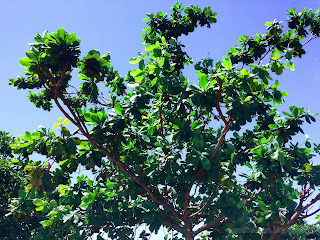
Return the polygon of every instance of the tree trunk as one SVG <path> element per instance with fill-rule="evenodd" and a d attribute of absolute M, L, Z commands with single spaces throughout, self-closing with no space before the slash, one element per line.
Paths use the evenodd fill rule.
<path fill-rule="evenodd" d="M 194 235 L 192 231 L 188 230 L 187 235 L 187 240 L 194 240 Z"/>

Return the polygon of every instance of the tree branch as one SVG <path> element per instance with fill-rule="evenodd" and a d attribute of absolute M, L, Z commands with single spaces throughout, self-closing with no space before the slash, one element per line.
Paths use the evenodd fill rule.
<path fill-rule="evenodd" d="M 209 160 L 212 160 L 215 156 L 221 145 L 227 133 L 228 132 L 232 122 L 232 117 L 229 116 L 227 122 L 227 123 L 224 127 L 220 136 L 218 142 L 209 158 Z"/>
<path fill-rule="evenodd" d="M 197 230 L 195 232 L 196 235 L 200 233 L 205 230 L 209 230 L 209 229 L 223 225 L 226 223 L 231 222 L 231 220 L 225 218 L 227 217 L 223 216 L 219 218 L 205 225 L 204 225 Z"/>
<path fill-rule="evenodd" d="M 223 114 L 220 107 L 220 101 L 222 89 L 222 85 L 223 81 L 219 79 L 218 75 L 216 78 L 216 79 L 219 85 L 218 96 L 217 101 L 216 108 L 219 114 L 219 115 L 225 124 L 226 126 L 228 123 L 224 116 L 223 115 Z"/>
<path fill-rule="evenodd" d="M 202 207 L 196 212 L 190 215 L 191 218 L 197 215 L 203 211 L 209 203 L 217 191 L 217 186 L 216 186 L 212 193 L 211 193 L 209 197 L 204 203 Z"/>

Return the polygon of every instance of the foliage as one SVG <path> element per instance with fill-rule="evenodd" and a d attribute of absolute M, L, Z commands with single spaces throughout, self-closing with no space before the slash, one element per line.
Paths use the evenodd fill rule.
<path fill-rule="evenodd" d="M 302 224 L 296 224 L 290 227 L 288 233 L 284 236 L 288 238 L 286 239 L 299 240 L 316 240 L 320 239 L 320 231 L 319 224 L 311 224 L 309 225 L 304 223 Z"/>
<path fill-rule="evenodd" d="M 27 165 L 25 161 L 21 161 L 17 159 L 11 158 L 13 157 L 11 152 L 12 150 L 9 145 L 13 142 L 14 138 L 8 135 L 8 133 L 0 130 L 0 197 L 0 233 L 1 239 L 29 239 L 31 231 L 36 227 L 42 226 L 37 222 L 33 222 L 28 219 L 30 217 L 23 216 L 18 214 L 14 216 L 8 212 L 11 202 L 22 194 L 25 182 L 23 167 Z"/>
<path fill-rule="evenodd" d="M 31 162 L 24 168 L 29 183 L 10 208 L 12 214 L 34 215 L 43 226 L 34 230 L 32 239 L 42 239 L 49 236 L 53 239 L 84 239 L 98 232 L 97 238 L 102 240 L 104 234 L 113 239 L 133 239 L 138 225 L 146 224 L 150 232 L 157 232 L 162 225 L 174 233 L 167 235 L 165 239 L 181 239 L 177 232 L 181 233 L 184 239 L 279 239 L 289 227 L 319 211 L 310 212 L 310 207 L 320 200 L 320 196 L 316 191 L 320 183 L 319 166 L 312 162 L 312 158 L 319 153 L 320 146 L 307 139 L 304 145 L 295 142 L 293 137 L 303 132 L 301 124 L 315 122 L 314 116 L 303 108 L 291 106 L 288 112 L 278 113 L 275 107 L 284 102 L 285 92 L 279 90 L 280 81 L 274 79 L 287 68 L 294 70 L 293 59 L 305 55 L 304 45 L 319 36 L 320 26 L 319 12 L 289 10 L 287 28 L 277 21 L 266 22 L 267 32 L 254 37 L 246 36 L 239 37 L 239 46 L 233 47 L 223 59 L 214 64 L 212 59 L 204 59 L 194 65 L 198 83 L 191 83 L 183 74 L 184 66 L 193 64 L 192 58 L 184 51 L 184 46 L 179 40 L 180 35 L 187 35 L 200 25 L 209 27 L 216 22 L 216 14 L 209 8 L 188 7 L 184 9 L 177 2 L 172 9 L 171 15 L 161 13 L 148 15 L 147 24 L 143 34 L 145 51 L 129 61 L 139 66 L 123 77 L 111 66 L 109 53 L 102 55 L 96 50 L 89 51 L 87 55 L 80 59 L 80 42 L 75 33 L 69 34 L 62 28 L 55 33 L 37 34 L 25 58 L 20 59 L 21 65 L 26 68 L 25 76 L 10 80 L 10 84 L 19 89 L 40 89 L 29 95 L 30 102 L 45 110 L 50 110 L 54 103 L 77 129 L 73 134 L 66 126 L 67 122 L 59 119 L 54 131 L 43 127 L 31 133 L 27 132 L 12 144 L 13 153 L 27 158 L 35 152 L 46 157 L 46 163 Z M 96 174 L 93 180 L 80 175 L 74 184 L 69 176 L 82 166 Z M 78 77 L 82 81 L 79 88 L 72 85 L 73 72 L 78 72 Z M 150 233 L 145 231 L 140 234 L 140 240 Z M 53 163 L 58 163 L 58 168 L 51 168 Z M 33 206 L 25 205 L 32 200 Z"/>

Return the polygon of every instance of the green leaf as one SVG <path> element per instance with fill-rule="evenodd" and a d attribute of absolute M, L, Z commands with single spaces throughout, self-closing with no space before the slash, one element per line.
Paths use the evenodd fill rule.
<path fill-rule="evenodd" d="M 292 58 L 292 56 L 289 51 L 286 51 L 285 56 L 286 59 L 290 61 Z"/>
<path fill-rule="evenodd" d="M 36 211 L 42 211 L 44 209 L 44 205 L 43 205 L 36 207 Z"/>
<path fill-rule="evenodd" d="M 130 59 L 129 63 L 131 64 L 135 64 L 139 62 L 141 59 L 140 57 L 137 57 Z"/>
<path fill-rule="evenodd" d="M 259 208 L 264 211 L 267 211 L 267 206 L 263 201 L 259 201 Z"/>
<path fill-rule="evenodd" d="M 35 206 L 40 206 L 44 205 L 44 201 L 40 199 L 34 199 L 33 202 Z"/>
<path fill-rule="evenodd" d="M 311 168 L 311 164 L 310 163 L 306 163 L 304 164 L 306 172 L 309 172 Z"/>
<path fill-rule="evenodd" d="M 123 110 L 120 105 L 121 104 L 116 104 L 114 107 L 115 112 L 119 113 L 118 114 L 122 116 L 124 114 L 122 112 Z"/>
<path fill-rule="evenodd" d="M 64 29 L 63 28 L 59 28 L 57 32 L 58 36 L 62 39 L 65 39 L 65 35 L 66 33 Z"/>
<path fill-rule="evenodd" d="M 290 61 L 287 65 L 287 67 L 289 67 L 291 71 L 295 71 L 295 68 L 293 63 L 291 62 Z"/>
<path fill-rule="evenodd" d="M 297 118 L 298 116 L 299 118 L 299 111 L 298 107 L 295 107 L 292 112 L 292 115 Z"/>
<path fill-rule="evenodd" d="M 29 68 L 30 67 L 32 62 L 33 62 L 31 59 L 27 58 L 21 58 L 20 60 L 20 64 L 22 67 Z"/>
<path fill-rule="evenodd" d="M 280 57 L 280 53 L 281 53 L 276 47 L 273 52 L 273 55 L 269 58 L 272 60 L 278 60 Z"/>
<path fill-rule="evenodd" d="M 244 102 L 249 102 L 252 98 L 252 96 L 247 96 L 244 100 L 243 102 L 246 103 Z"/>
<path fill-rule="evenodd" d="M 211 166 L 210 161 L 205 157 L 204 156 L 201 160 L 201 164 L 202 166 L 205 170 L 209 170 Z"/>
<path fill-rule="evenodd" d="M 226 70 L 231 70 L 232 68 L 232 63 L 230 59 L 231 58 L 225 58 L 227 57 L 223 56 L 223 60 L 222 65 L 225 69 L 226 67 Z"/>
<path fill-rule="evenodd" d="M 33 167 L 29 165 L 28 165 L 24 167 L 24 171 L 29 171 L 33 169 Z"/>
<path fill-rule="evenodd" d="M 49 204 L 50 207 L 55 208 L 57 207 L 57 202 L 55 200 L 51 200 Z"/>
<path fill-rule="evenodd" d="M 62 127 L 61 130 L 62 137 L 63 136 L 70 136 L 70 132 L 66 127 Z"/>
<path fill-rule="evenodd" d="M 162 35 L 161 40 L 164 45 L 166 45 L 166 40 L 164 36 L 163 37 Z"/>
<path fill-rule="evenodd" d="M 90 80 L 90 78 L 85 75 L 81 73 L 78 74 L 79 79 L 84 80 Z"/>
<path fill-rule="evenodd" d="M 146 52 L 150 52 L 151 51 L 157 47 L 157 45 L 149 45 L 147 46 L 146 47 Z"/>
<path fill-rule="evenodd" d="M 201 75 L 200 73 L 199 79 L 199 83 L 202 89 L 205 90 L 207 89 L 207 84 L 208 82 L 207 75 L 203 73 Z"/>
<path fill-rule="evenodd" d="M 24 137 L 25 140 L 31 142 L 33 142 L 34 141 L 30 133 L 30 132 L 27 131 Z"/>
<path fill-rule="evenodd" d="M 130 73 L 131 76 L 134 77 L 138 75 L 139 74 L 144 73 L 139 69 L 134 69 L 136 70 L 131 70 Z"/>
<path fill-rule="evenodd" d="M 274 124 L 270 124 L 267 126 L 271 129 L 278 129 L 278 126 Z"/>
<path fill-rule="evenodd" d="M 142 139 L 146 142 L 150 142 L 150 138 L 146 135 L 145 134 L 141 134 Z"/>
<path fill-rule="evenodd" d="M 26 197 L 26 193 L 23 189 L 19 189 L 18 193 L 19 197 L 23 199 L 24 198 Z"/>
<path fill-rule="evenodd" d="M 39 139 L 41 137 L 41 133 L 39 131 L 35 131 L 35 132 L 31 134 L 32 139 Z"/>
<path fill-rule="evenodd" d="M 53 221 L 51 220 L 47 220 L 39 222 L 45 227 L 49 226 L 53 224 Z"/>

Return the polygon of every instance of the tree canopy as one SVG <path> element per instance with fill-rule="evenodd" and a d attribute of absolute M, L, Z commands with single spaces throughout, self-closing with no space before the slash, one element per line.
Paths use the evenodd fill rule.
<path fill-rule="evenodd" d="M 313 160 L 320 150 L 320 146 L 309 139 L 302 143 L 297 143 L 294 137 L 303 131 L 302 126 L 305 121 L 309 124 L 315 121 L 314 114 L 298 106 L 291 106 L 287 112 L 277 112 L 277 105 L 282 104 L 287 93 L 279 90 L 280 82 L 274 78 L 280 76 L 287 68 L 294 70 L 293 60 L 305 54 L 304 46 L 320 34 L 320 11 L 288 10 L 287 22 L 272 21 L 266 23 L 266 33 L 253 36 L 241 36 L 238 43 L 219 62 L 207 57 L 194 64 L 179 37 L 189 34 L 199 27 L 211 27 L 217 20 L 217 14 L 209 7 L 202 9 L 196 6 L 184 7 L 178 3 L 172 7 L 171 13 L 148 14 L 147 24 L 142 35 L 145 49 L 129 62 L 138 66 L 123 78 L 111 64 L 111 57 L 109 53 L 103 55 L 97 50 L 91 50 L 81 58 L 80 42 L 75 33 L 70 34 L 61 28 L 53 33 L 36 34 L 35 41 L 20 63 L 26 70 L 24 76 L 9 80 L 9 84 L 19 89 L 33 89 L 28 98 L 37 107 L 49 112 L 56 105 L 66 119 L 59 118 L 53 130 L 44 127 L 9 141 L 6 132 L 2 138 L 9 142 L 13 155 L 0 145 L 5 168 L 15 168 L 26 173 L 26 177 L 10 175 L 17 178 L 22 188 L 16 193 L 6 199 L 7 213 L 0 223 L 17 222 L 28 226 L 28 237 L 32 239 L 86 239 L 95 234 L 98 239 L 145 239 L 152 232 L 157 233 L 162 226 L 169 230 L 166 239 L 281 239 L 290 227 L 320 211 L 312 208 L 320 199 L 320 195 L 317 191 L 320 184 L 320 166 Z M 93 177 L 81 175 L 71 182 L 71 175 L 82 167 L 92 171 Z M 185 65 L 194 65 L 195 79 L 188 79 L 184 74 Z M 32 160 L 35 153 L 45 156 L 45 162 Z M 146 231 L 136 234 L 136 228 L 142 225 L 147 225 Z M 69 121 L 77 128 L 73 133 L 67 126 Z"/>

